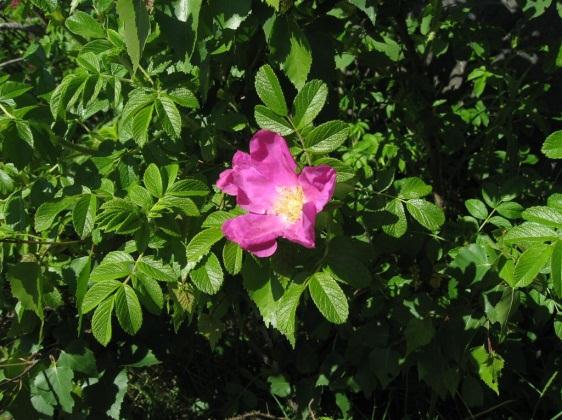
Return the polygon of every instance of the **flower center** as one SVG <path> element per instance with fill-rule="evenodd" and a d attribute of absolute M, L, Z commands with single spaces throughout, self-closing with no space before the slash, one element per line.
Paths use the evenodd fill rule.
<path fill-rule="evenodd" d="M 301 186 L 296 186 L 292 187 L 277 187 L 278 197 L 274 204 L 273 209 L 273 214 L 283 217 L 287 222 L 294 223 L 301 217 L 302 209 L 305 199 L 303 190 Z"/>

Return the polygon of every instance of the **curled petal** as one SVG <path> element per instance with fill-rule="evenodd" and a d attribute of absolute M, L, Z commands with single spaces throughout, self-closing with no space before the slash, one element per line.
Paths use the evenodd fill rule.
<path fill-rule="evenodd" d="M 298 221 L 291 225 L 283 232 L 282 236 L 287 239 L 308 248 L 315 248 L 315 224 L 317 211 L 315 205 L 312 203 L 307 203 L 303 206 L 301 218 Z"/>
<path fill-rule="evenodd" d="M 297 181 L 296 171 L 297 165 L 289 150 L 287 143 L 283 137 L 273 132 L 266 130 L 259 130 L 253 137 L 250 142 L 250 154 L 253 162 L 262 174 L 272 182 L 276 186 L 289 186 L 296 185 Z"/>
<path fill-rule="evenodd" d="M 234 181 L 234 169 L 227 169 L 220 173 L 219 178 L 216 184 L 217 187 L 225 193 L 227 194 L 236 196 L 238 193 L 238 188 Z"/>
<path fill-rule="evenodd" d="M 336 171 L 331 167 L 327 165 L 319 165 L 321 166 L 305 167 L 300 174 L 298 180 L 299 183 L 303 189 L 307 202 L 312 202 L 316 208 L 316 212 L 320 212 L 332 197 L 336 186 Z"/>
<path fill-rule="evenodd" d="M 254 214 L 250 213 L 227 220 L 222 226 L 222 230 L 227 239 L 237 243 L 244 249 L 260 257 L 264 257 L 272 255 L 275 251 L 277 247 L 276 239 L 280 236 L 284 228 L 284 224 L 280 217 L 269 215 Z"/>

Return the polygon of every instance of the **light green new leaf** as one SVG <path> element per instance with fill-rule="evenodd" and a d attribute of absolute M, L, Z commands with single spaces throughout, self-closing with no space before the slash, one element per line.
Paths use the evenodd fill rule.
<path fill-rule="evenodd" d="M 348 136 L 349 128 L 345 122 L 336 120 L 337 121 L 330 121 L 322 124 L 312 130 L 305 138 L 305 145 L 308 151 L 318 154 L 322 154 L 329 153 L 335 150 L 344 143 Z"/>
<path fill-rule="evenodd" d="M 312 54 L 310 46 L 304 33 L 300 30 L 296 24 L 292 23 L 289 27 L 289 52 L 284 62 L 284 70 L 287 76 L 294 86 L 299 90 L 303 87 L 307 79 L 312 63 Z"/>
<path fill-rule="evenodd" d="M 311 124 L 314 119 L 320 112 L 324 106 L 328 93 L 328 89 L 326 84 L 319 80 L 312 80 L 304 85 L 295 98 L 293 104 L 293 121 L 297 129 L 299 129 Z"/>
<path fill-rule="evenodd" d="M 382 228 L 385 233 L 393 237 L 398 238 L 402 237 L 406 233 L 407 229 L 407 221 L 404 207 L 402 201 L 396 198 L 388 202 L 385 207 L 384 210 L 392 214 L 390 217 L 395 217 L 398 219 L 395 221 L 393 220 L 391 224 L 385 224 Z"/>
<path fill-rule="evenodd" d="M 93 194 L 87 194 L 81 197 L 74 207 L 72 216 L 74 228 L 76 232 L 82 239 L 88 236 L 93 229 L 97 208 L 97 197 Z"/>
<path fill-rule="evenodd" d="M 504 359 L 495 352 L 488 353 L 483 345 L 473 349 L 471 352 L 473 358 L 477 365 L 479 375 L 483 382 L 489 387 L 499 396 L 498 382 L 504 365 Z"/>
<path fill-rule="evenodd" d="M 157 105 L 157 110 L 162 123 L 162 125 L 167 134 L 175 138 L 179 138 L 181 134 L 182 124 L 181 116 L 173 100 L 169 97 L 163 95 L 158 98 Z"/>
<path fill-rule="evenodd" d="M 549 135 L 546 139 L 542 146 L 541 150 L 548 158 L 555 159 L 562 159 L 562 129 Z"/>
<path fill-rule="evenodd" d="M 421 198 L 431 193 L 432 187 L 424 182 L 423 180 L 417 177 L 410 177 L 399 180 L 395 183 L 399 189 L 399 197 L 405 199 L 414 199 Z"/>
<path fill-rule="evenodd" d="M 148 191 L 155 197 L 162 197 L 164 193 L 164 187 L 162 177 L 159 169 L 155 163 L 151 163 L 144 172 L 143 179 L 144 184 Z"/>
<path fill-rule="evenodd" d="M 83 299 L 81 307 L 79 309 L 81 314 L 85 314 L 89 312 L 95 308 L 123 284 L 119 281 L 113 280 L 107 280 L 94 283 L 90 289 L 89 288 Z"/>
<path fill-rule="evenodd" d="M 115 296 L 115 310 L 119 323 L 125 332 L 131 335 L 136 334 L 141 327 L 143 318 L 142 315 L 142 310 L 137 296 L 134 290 L 128 284 L 123 284 L 121 288 L 117 292 Z"/>
<path fill-rule="evenodd" d="M 544 206 L 536 206 L 525 209 L 521 214 L 521 215 L 525 220 L 547 226 L 558 228 L 562 227 L 562 211 L 555 208 Z"/>
<path fill-rule="evenodd" d="M 488 210 L 484 202 L 478 199 L 469 199 L 465 201 L 465 206 L 471 215 L 476 218 L 482 220 L 486 219 L 488 216 Z"/>
<path fill-rule="evenodd" d="M 233 242 L 227 241 L 224 246 L 222 256 L 224 265 L 228 273 L 234 275 L 239 274 L 242 268 L 243 254 L 242 248 L 237 244 Z"/>
<path fill-rule="evenodd" d="M 422 199 L 414 199 L 407 202 L 407 208 L 411 216 L 421 225 L 432 231 L 438 230 L 444 222 L 445 218 L 443 210 L 434 204 Z"/>
<path fill-rule="evenodd" d="M 145 145 L 148 140 L 148 131 L 152 118 L 154 108 L 153 104 L 143 108 L 134 115 L 131 128 L 134 141 L 141 147 Z"/>
<path fill-rule="evenodd" d="M 150 256 L 143 256 L 137 263 L 136 267 L 136 271 L 140 272 L 151 278 L 161 281 L 170 282 L 176 282 L 179 276 L 171 266 L 165 264 L 161 261 L 154 258 Z"/>
<path fill-rule="evenodd" d="M 85 38 L 105 38 L 105 31 L 102 25 L 93 18 L 90 14 L 81 11 L 77 11 L 67 18 L 65 24 L 69 31 Z"/>
<path fill-rule="evenodd" d="M 195 269 L 191 270 L 189 274 L 190 278 L 197 288 L 203 292 L 212 295 L 218 292 L 223 283 L 224 275 L 218 259 L 215 254 L 211 252 L 208 256 L 201 261 Z"/>
<path fill-rule="evenodd" d="M 286 103 L 279 81 L 271 66 L 266 64 L 261 67 L 256 74 L 255 83 L 256 92 L 264 104 L 275 113 L 281 116 L 287 116 L 288 112 Z"/>
<path fill-rule="evenodd" d="M 349 312 L 347 299 L 344 293 L 334 278 L 328 272 L 316 272 L 311 278 L 308 285 L 308 289 L 315 304 L 325 318 L 331 322 L 338 324 L 344 323 L 347 319 Z"/>
<path fill-rule="evenodd" d="M 133 74 L 139 66 L 140 60 L 145 43 L 147 37 L 150 29 L 150 24 L 145 2 L 141 0 L 117 0 L 117 11 L 119 16 L 119 20 L 123 23 L 124 29 L 125 42 L 127 47 L 127 52 L 131 60 L 133 67 Z"/>
<path fill-rule="evenodd" d="M 278 115 L 270 109 L 262 105 L 256 105 L 254 109 L 254 115 L 257 125 L 261 128 L 269 130 L 277 133 L 283 136 L 291 134 L 294 130 L 291 126 L 289 122 L 283 117 Z"/>
<path fill-rule="evenodd" d="M 504 237 L 504 241 L 507 243 L 538 242 L 542 242 L 557 239 L 558 237 L 557 233 L 552 229 L 537 223 L 526 222 L 509 230 Z"/>
<path fill-rule="evenodd" d="M 550 258 L 553 249 L 550 246 L 542 244 L 543 245 L 537 245 L 527 249 L 519 258 L 515 266 L 513 276 L 515 284 L 514 288 L 525 287 L 531 284 L 545 265 L 546 265 Z"/>
<path fill-rule="evenodd" d="M 222 239 L 223 234 L 220 228 L 210 228 L 202 231 L 195 235 L 191 240 L 187 246 L 186 251 L 187 258 L 190 262 L 194 262 L 198 261 L 201 257 L 207 254 L 215 243 Z"/>
<path fill-rule="evenodd" d="M 558 240 L 553 247 L 551 259 L 551 277 L 553 285 L 553 289 L 560 299 L 562 296 L 562 240 Z"/>
<path fill-rule="evenodd" d="M 96 309 L 92 318 L 91 326 L 92 328 L 92 332 L 97 341 L 105 347 L 111 339 L 112 333 L 112 314 L 115 300 L 115 296 L 113 295 L 102 302 Z"/>

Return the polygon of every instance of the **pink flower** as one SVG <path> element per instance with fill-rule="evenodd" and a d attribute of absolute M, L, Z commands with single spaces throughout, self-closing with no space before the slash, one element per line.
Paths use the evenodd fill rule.
<path fill-rule="evenodd" d="M 297 165 L 290 152 L 284 138 L 272 131 L 262 130 L 256 133 L 250 142 L 250 154 L 237 151 L 233 158 L 233 167 L 222 172 L 216 185 L 225 193 L 236 196 L 237 204 L 249 213 L 227 220 L 222 227 L 223 234 L 230 240 L 237 243 L 244 249 L 260 257 L 270 257 L 277 249 L 277 238 L 282 237 L 308 248 L 315 247 L 315 217 L 332 197 L 336 182 L 336 172 L 332 167 L 325 165 L 306 167 L 297 175 Z"/>

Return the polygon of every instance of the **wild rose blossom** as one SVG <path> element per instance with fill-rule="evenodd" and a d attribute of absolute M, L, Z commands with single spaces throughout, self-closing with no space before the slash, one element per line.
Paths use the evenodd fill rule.
<path fill-rule="evenodd" d="M 296 173 L 297 165 L 291 154 L 284 138 L 272 131 L 262 130 L 256 133 L 250 142 L 250 154 L 238 150 L 233 157 L 232 168 L 222 172 L 216 185 L 225 193 L 236 197 L 237 204 L 249 213 L 227 220 L 222 226 L 222 230 L 227 239 L 237 243 L 244 249 L 259 257 L 270 257 L 277 250 L 277 238 L 282 237 L 308 248 L 315 247 L 315 223 L 316 217 L 333 195 L 336 183 L 336 172 L 332 167 L 325 165 L 304 167 L 300 173 Z"/>

